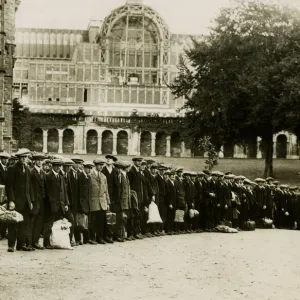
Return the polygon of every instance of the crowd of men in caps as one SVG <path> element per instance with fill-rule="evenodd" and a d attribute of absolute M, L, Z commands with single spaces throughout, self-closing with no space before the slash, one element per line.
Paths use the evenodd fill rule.
<path fill-rule="evenodd" d="M 106 155 L 105 159 L 97 158 L 92 162 L 85 161 L 78 157 L 72 159 L 51 157 L 41 153 L 31 152 L 27 149 L 20 149 L 14 156 L 4 152 L 0 153 L 0 184 L 5 186 L 5 201 L 8 209 L 18 211 L 23 217 L 23 222 L 12 224 L 0 224 L 0 235 L 8 240 L 8 253 L 16 250 L 29 251 L 48 249 L 53 249 L 50 242 L 51 229 L 55 221 L 65 218 L 71 223 L 70 238 L 72 247 L 87 244 L 93 245 L 129 241 L 166 235 L 208 232 L 214 231 L 215 226 L 225 221 L 230 222 L 233 228 L 245 229 L 245 224 L 251 220 L 258 222 L 265 218 L 273 219 L 276 228 L 295 229 L 295 226 L 300 225 L 300 194 L 298 188 L 280 184 L 272 178 L 263 179 L 257 178 L 254 182 L 242 176 L 236 176 L 230 172 L 224 174 L 217 171 L 189 172 L 180 167 L 172 168 L 162 163 L 157 163 L 152 159 L 145 159 L 136 156 L 130 161 L 121 161 L 112 155 Z M 157 205 L 163 224 L 147 224 L 149 204 L 154 201 Z M 76 224 L 76 214 L 85 214 L 88 218 L 88 229 L 83 229 Z M 113 226 L 107 226 L 107 212 L 115 213 L 117 223 Z M 183 222 L 176 222 L 175 211 L 184 211 Z M 191 210 L 199 212 L 197 216 L 189 214 Z M 43 245 L 38 241 L 43 235 Z"/>

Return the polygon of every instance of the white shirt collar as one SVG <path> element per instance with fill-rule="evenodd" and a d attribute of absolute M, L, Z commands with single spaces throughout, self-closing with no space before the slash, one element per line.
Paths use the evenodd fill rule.
<path fill-rule="evenodd" d="M 52 171 L 56 177 L 59 175 L 56 171 L 55 172 L 53 168 Z"/>
<path fill-rule="evenodd" d="M 35 168 L 38 172 L 39 174 L 41 172 L 41 168 L 36 165 L 34 166 Z"/>

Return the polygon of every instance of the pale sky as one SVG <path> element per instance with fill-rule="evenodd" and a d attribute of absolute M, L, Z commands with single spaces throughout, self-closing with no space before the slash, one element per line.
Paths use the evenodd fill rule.
<path fill-rule="evenodd" d="M 90 19 L 102 20 L 114 9 L 125 4 L 126 0 L 31 0 L 22 0 L 21 4 L 17 13 L 16 22 L 16 27 L 51 28 L 74 29 L 86 29 Z M 152 7 L 161 15 L 168 25 L 172 33 L 195 34 L 206 34 L 211 21 L 216 15 L 221 7 L 229 5 L 230 0 L 143 0 L 144 4 Z M 300 9 L 300 0 L 275 0 L 279 3 L 291 5 Z"/>

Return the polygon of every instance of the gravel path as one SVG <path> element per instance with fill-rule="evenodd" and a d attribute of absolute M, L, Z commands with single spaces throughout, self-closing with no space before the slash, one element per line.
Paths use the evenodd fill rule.
<path fill-rule="evenodd" d="M 0 241 L 0 300 L 35 299 L 59 300 L 130 299 L 134 300 L 177 299 L 233 300 L 238 299 L 269 300 L 300 300 L 300 231 L 266 230 L 257 230 L 253 232 L 241 232 L 237 234 L 205 233 L 177 236 L 169 236 L 111 245 L 85 245 L 72 250 L 62 250 L 6 253 L 6 241 Z"/>

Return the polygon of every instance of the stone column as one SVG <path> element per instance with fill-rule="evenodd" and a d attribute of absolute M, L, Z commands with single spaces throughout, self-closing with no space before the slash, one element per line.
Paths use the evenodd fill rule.
<path fill-rule="evenodd" d="M 59 134 L 59 141 L 58 154 L 62 154 L 63 152 L 63 130 L 60 129 L 58 130 Z"/>
<path fill-rule="evenodd" d="M 183 140 L 181 143 L 181 150 L 180 157 L 185 157 L 185 151 L 186 151 L 185 147 L 185 143 Z"/>
<path fill-rule="evenodd" d="M 87 144 L 86 146 L 87 141 L 87 136 L 86 132 L 82 133 L 84 134 L 83 137 L 83 146 L 82 144 L 83 148 L 83 153 L 86 154 L 86 153 Z"/>
<path fill-rule="evenodd" d="M 151 156 L 154 157 L 156 156 L 155 146 L 156 144 L 156 134 L 155 132 L 151 132 L 152 139 L 151 140 Z"/>
<path fill-rule="evenodd" d="M 256 158 L 259 159 L 263 158 L 262 157 L 262 153 L 260 149 L 260 144 L 262 139 L 259 137 L 257 137 L 257 154 Z"/>
<path fill-rule="evenodd" d="M 273 141 L 273 159 L 276 159 L 277 158 L 277 154 L 276 147 L 277 149 L 277 144 L 276 137 Z"/>
<path fill-rule="evenodd" d="M 102 132 L 98 132 L 98 138 L 97 149 L 97 153 L 98 155 L 102 155 Z"/>
<path fill-rule="evenodd" d="M 171 157 L 171 136 L 168 136 L 166 139 L 166 157 Z"/>
<path fill-rule="evenodd" d="M 43 130 L 43 153 L 47 153 L 48 151 L 47 143 L 48 141 L 48 130 Z"/>
<path fill-rule="evenodd" d="M 117 155 L 117 138 L 115 135 L 113 138 L 113 150 L 112 154 L 115 155 Z"/>

